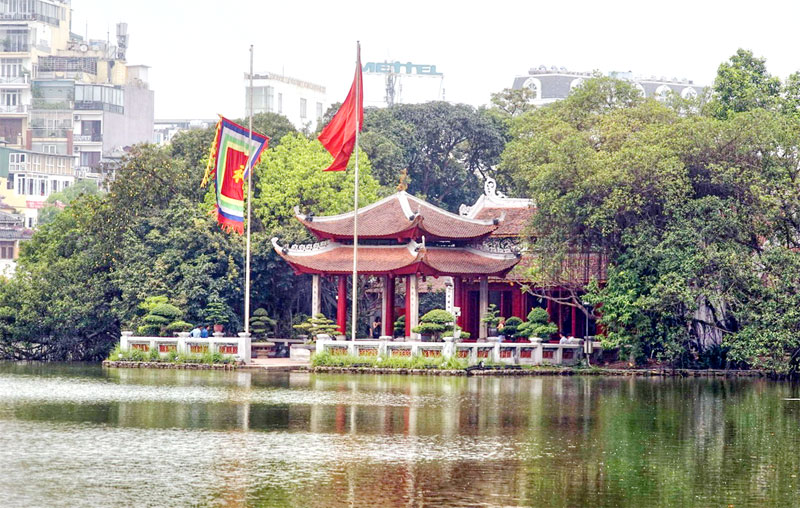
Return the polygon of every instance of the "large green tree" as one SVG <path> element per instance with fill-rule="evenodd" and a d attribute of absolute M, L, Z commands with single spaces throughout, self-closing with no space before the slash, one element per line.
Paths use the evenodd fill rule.
<path fill-rule="evenodd" d="M 408 169 L 408 192 L 455 212 L 461 203 L 473 203 L 482 191 L 482 176 L 495 176 L 495 168 L 505 143 L 505 125 L 503 119 L 483 108 L 477 109 L 468 105 L 443 102 L 430 102 L 422 104 L 397 105 L 385 109 L 369 108 L 365 113 L 363 141 L 362 147 L 373 163 L 375 177 L 385 187 L 396 187 L 403 169 Z"/>

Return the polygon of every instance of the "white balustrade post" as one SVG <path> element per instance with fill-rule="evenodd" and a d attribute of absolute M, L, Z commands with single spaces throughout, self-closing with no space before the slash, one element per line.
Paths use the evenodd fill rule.
<path fill-rule="evenodd" d="M 557 365 L 561 365 L 563 361 L 563 347 L 559 344 L 554 353 L 554 363 Z"/>
<path fill-rule="evenodd" d="M 455 341 L 454 337 L 444 337 L 444 346 L 442 350 L 442 355 L 444 359 L 448 359 L 455 356 Z"/>
<path fill-rule="evenodd" d="M 541 365 L 543 362 L 543 347 L 542 342 L 540 338 L 534 338 L 529 339 L 532 344 L 536 345 L 536 347 L 532 353 L 532 363 L 535 365 Z"/>
<path fill-rule="evenodd" d="M 479 296 L 479 318 L 480 322 L 479 331 L 479 339 L 486 339 L 488 336 L 488 324 L 483 321 L 488 311 L 488 304 L 489 299 L 488 288 L 488 277 L 480 277 Z"/>
<path fill-rule="evenodd" d="M 132 336 L 133 336 L 133 332 L 131 331 L 122 331 L 121 333 L 120 344 L 120 349 L 123 351 L 128 351 L 129 347 L 129 341 Z"/>
<path fill-rule="evenodd" d="M 327 342 L 326 339 L 317 339 L 316 342 L 316 352 L 317 354 L 324 353 L 325 349 L 325 343 Z"/>
<path fill-rule="evenodd" d="M 251 361 L 252 346 L 251 345 L 251 333 L 241 332 L 238 334 L 239 340 L 237 346 L 238 355 L 242 360 L 245 364 L 249 364 Z"/>
<path fill-rule="evenodd" d="M 223 332 L 213 332 L 213 338 L 209 337 L 208 347 L 208 351 L 213 354 L 216 350 L 217 342 L 221 341 L 224 336 Z"/>
<path fill-rule="evenodd" d="M 178 335 L 176 347 L 176 352 L 179 354 L 186 354 L 188 351 L 186 341 L 190 334 L 189 332 L 178 332 L 177 336 Z"/>

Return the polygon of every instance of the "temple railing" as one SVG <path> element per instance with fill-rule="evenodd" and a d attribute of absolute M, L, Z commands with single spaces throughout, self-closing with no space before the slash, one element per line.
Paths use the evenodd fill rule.
<path fill-rule="evenodd" d="M 372 340 L 345 341 L 329 339 L 318 339 L 316 343 L 316 353 L 327 353 L 333 355 L 342 355 L 366 357 L 414 357 L 418 356 L 446 360 L 454 356 L 467 361 L 468 365 L 475 365 L 481 362 L 514 365 L 575 365 L 580 363 L 584 357 L 598 347 L 599 343 L 590 340 L 586 345 L 582 339 L 570 339 L 570 343 L 552 344 L 536 340 L 528 343 L 515 343 L 494 341 L 482 342 L 455 342 L 449 337 L 443 342 Z"/>
<path fill-rule="evenodd" d="M 226 337 L 221 333 L 215 333 L 210 337 L 206 338 L 190 337 L 188 332 L 177 333 L 178 337 L 155 337 L 133 336 L 133 332 L 125 331 L 121 333 L 120 348 L 124 352 L 136 348 L 146 352 L 156 349 L 162 357 L 173 352 L 180 354 L 190 354 L 219 353 L 227 357 L 234 357 L 249 364 L 251 357 L 251 339 L 249 334 L 240 333 L 238 337 Z"/>

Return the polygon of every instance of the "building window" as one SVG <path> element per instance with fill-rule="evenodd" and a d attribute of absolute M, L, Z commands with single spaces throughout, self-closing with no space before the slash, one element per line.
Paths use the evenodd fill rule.
<path fill-rule="evenodd" d="M 57 161 L 58 173 L 61 174 L 67 174 L 66 171 L 66 162 L 65 158 L 61 157 L 59 157 Z"/>
<path fill-rule="evenodd" d="M 32 217 L 28 217 L 28 228 L 32 228 L 33 226 L 33 219 Z"/>
<path fill-rule="evenodd" d="M 50 156 L 46 156 L 45 158 L 46 172 L 51 174 L 55 172 L 55 157 Z"/>
<path fill-rule="evenodd" d="M 58 191 L 58 181 L 56 180 L 52 180 L 51 183 L 51 193 L 59 192 Z"/>
<path fill-rule="evenodd" d="M 9 153 L 9 171 L 26 171 L 27 154 L 23 153 Z"/>
<path fill-rule="evenodd" d="M 47 191 L 46 184 L 46 180 L 40 178 L 39 183 L 39 192 L 41 196 L 45 196 Z"/>
<path fill-rule="evenodd" d="M 10 190 L 14 190 L 15 188 L 14 174 L 10 173 L 9 173 L 7 181 L 7 189 Z"/>
<path fill-rule="evenodd" d="M 0 105 L 8 107 L 12 107 L 17 106 L 21 103 L 20 98 L 20 90 L 8 90 L 4 89 L 0 91 Z"/>
<path fill-rule="evenodd" d="M 98 165 L 100 161 L 101 153 L 99 152 L 81 152 L 80 165 L 84 167 L 94 167 Z"/>
<path fill-rule="evenodd" d="M 283 113 L 282 102 L 283 102 L 283 98 L 282 93 L 278 93 L 277 100 L 277 112 L 281 114 Z"/>
<path fill-rule="evenodd" d="M 0 258 L 5 259 L 14 259 L 14 242 L 0 242 Z"/>
<path fill-rule="evenodd" d="M 316 104 L 316 117 L 318 121 L 322 119 L 323 113 L 323 107 L 322 103 L 318 102 Z"/>
<path fill-rule="evenodd" d="M 25 193 L 25 178 L 23 174 L 22 176 L 18 177 L 17 181 L 17 185 L 16 192 L 19 195 L 24 195 Z"/>
<path fill-rule="evenodd" d="M 43 152 L 45 153 L 52 154 L 56 154 L 57 152 L 57 145 L 43 145 Z"/>
<path fill-rule="evenodd" d="M 34 172 L 41 172 L 41 156 L 36 155 L 32 155 L 31 158 L 32 166 L 31 170 Z"/>
<path fill-rule="evenodd" d="M 16 58 L 4 58 L 0 60 L 0 77 L 5 78 L 16 78 L 22 76 L 22 59 Z"/>
<path fill-rule="evenodd" d="M 266 108 L 268 112 L 274 112 L 274 87 L 268 86 L 266 89 L 267 96 L 266 97 Z"/>
<path fill-rule="evenodd" d="M 306 99 L 302 98 L 300 100 L 300 117 L 304 119 L 307 117 L 307 103 Z"/>
<path fill-rule="evenodd" d="M 26 194 L 29 195 L 34 195 L 34 180 L 33 178 L 29 178 L 27 179 L 27 183 Z"/>

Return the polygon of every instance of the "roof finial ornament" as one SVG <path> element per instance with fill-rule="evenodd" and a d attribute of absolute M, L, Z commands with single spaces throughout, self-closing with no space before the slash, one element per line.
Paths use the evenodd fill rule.
<path fill-rule="evenodd" d="M 408 169 L 406 168 L 401 171 L 398 185 L 396 187 L 397 192 L 403 192 L 407 190 L 408 186 Z"/>
<path fill-rule="evenodd" d="M 487 197 L 494 198 L 499 198 L 503 199 L 508 197 L 503 193 L 497 191 L 497 184 L 495 180 L 489 176 L 485 176 L 484 192 Z"/>

